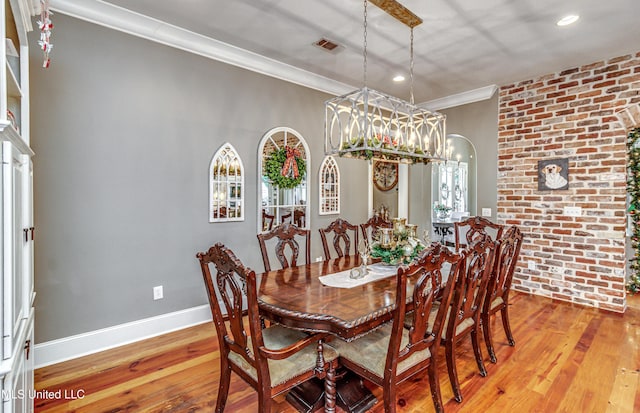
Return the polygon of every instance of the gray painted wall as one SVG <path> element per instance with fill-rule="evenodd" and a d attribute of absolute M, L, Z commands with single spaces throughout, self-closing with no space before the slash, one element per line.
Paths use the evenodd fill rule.
<path fill-rule="evenodd" d="M 424 230 L 432 231 L 431 224 L 431 176 L 432 164 L 417 164 L 409 166 L 409 187 L 408 222 L 414 224 L 418 225 L 417 231 L 419 237 L 423 238 Z"/>
<path fill-rule="evenodd" d="M 337 217 L 318 215 L 317 172 L 323 156 L 323 103 L 328 95 L 57 14 L 54 50 L 50 69 L 41 69 L 41 53 L 35 46 L 31 48 L 32 145 L 35 152 L 34 163 L 35 218 L 38 235 L 35 252 L 36 304 L 36 341 L 40 343 L 207 303 L 196 254 L 220 240 L 232 248 L 244 263 L 261 272 L 263 268 L 256 237 L 256 163 L 258 143 L 265 132 L 276 126 L 289 126 L 305 136 L 311 151 L 311 218 L 313 257 L 323 254 L 317 229 Z M 242 156 L 246 173 L 246 220 L 239 223 L 208 223 L 208 167 L 214 152 L 226 141 L 230 141 Z M 367 177 L 366 162 L 338 159 L 342 177 L 342 217 L 356 223 L 366 221 Z M 165 299 L 152 301 L 152 287 L 163 284 Z M 38 32 L 30 33 L 30 44 L 36 44 Z"/>
<path fill-rule="evenodd" d="M 492 98 L 484 101 L 469 104 L 440 111 L 447 115 L 447 133 L 463 135 L 471 141 L 475 147 L 477 154 L 477 215 L 481 214 L 483 208 L 491 208 L 492 212 L 491 220 L 496 222 L 497 194 L 497 147 L 498 125 L 498 94 L 496 93 Z"/>
<path fill-rule="evenodd" d="M 35 250 L 36 304 L 36 343 L 40 343 L 207 303 L 196 254 L 219 240 L 234 249 L 245 264 L 259 271 L 263 269 L 256 238 L 256 216 L 257 146 L 264 133 L 275 126 L 288 126 L 303 134 L 311 150 L 311 206 L 312 258 L 323 254 L 318 231 L 338 216 L 318 216 L 317 172 L 323 156 L 323 104 L 326 94 L 237 68 L 58 14 L 51 68 L 42 70 L 40 50 L 31 47 L 32 146 L 34 150 L 34 208 L 38 237 Z M 478 207 L 496 207 L 497 96 L 488 101 L 446 110 L 448 117 L 447 132 L 465 135 L 477 146 L 479 166 Z M 229 140 L 241 155 L 247 172 L 245 222 L 208 223 L 208 166 L 215 151 Z M 367 219 L 367 162 L 338 158 L 342 179 L 341 217 L 357 224 Z M 431 166 L 411 166 L 409 181 L 410 188 L 409 221 L 418 224 L 420 232 L 429 226 Z M 152 287 L 163 284 L 166 298 L 152 301 Z M 37 32 L 30 33 L 30 44 L 36 44 Z"/>
<path fill-rule="evenodd" d="M 492 209 L 492 220 L 496 221 L 497 193 L 497 132 L 498 96 L 496 93 L 491 99 L 439 111 L 447 115 L 447 134 L 458 134 L 466 137 L 474 144 L 477 154 L 477 214 L 480 215 L 483 207 Z M 409 168 L 409 222 L 417 224 L 419 234 L 422 235 L 425 229 L 430 229 L 432 241 L 437 239 L 431 226 L 431 207 L 433 203 L 431 193 L 432 165 L 414 165 Z"/>

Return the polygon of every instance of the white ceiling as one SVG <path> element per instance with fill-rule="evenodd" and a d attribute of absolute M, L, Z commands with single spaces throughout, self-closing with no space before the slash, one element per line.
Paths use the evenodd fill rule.
<path fill-rule="evenodd" d="M 425 21 L 415 28 L 414 94 L 416 102 L 423 102 L 495 84 L 501 85 L 621 55 L 640 51 L 640 0 L 401 0 L 402 4 Z M 363 85 L 363 1 L 349 0 L 144 0 L 105 0 L 110 3 L 261 55 L 359 88 Z M 367 87 L 409 100 L 409 58 L 410 32 L 408 28 L 370 3 L 368 9 L 368 41 Z M 312 45 L 323 36 L 341 45 L 337 52 L 327 52 Z M 569 13 L 580 15 L 580 20 L 571 26 L 559 27 L 555 24 L 558 19 Z M 408 80 L 400 85 L 390 80 L 395 74 L 404 74 Z"/>

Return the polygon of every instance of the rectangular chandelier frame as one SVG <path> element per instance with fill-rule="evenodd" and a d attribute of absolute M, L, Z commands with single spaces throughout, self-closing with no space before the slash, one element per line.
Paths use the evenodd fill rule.
<path fill-rule="evenodd" d="M 365 87 L 348 94 L 330 99 L 325 102 L 325 153 L 366 160 L 375 159 L 406 163 L 428 163 L 432 161 L 444 161 L 447 157 L 445 115 L 424 109 L 397 98 Z"/>

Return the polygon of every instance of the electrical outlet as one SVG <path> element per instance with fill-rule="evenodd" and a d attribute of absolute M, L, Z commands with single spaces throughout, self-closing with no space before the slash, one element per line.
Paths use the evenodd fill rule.
<path fill-rule="evenodd" d="M 317 256 L 319 257 L 316 257 L 315 261 L 318 262 L 324 261 L 323 260 L 322 256 Z"/>
<path fill-rule="evenodd" d="M 527 264 L 528 264 L 528 269 L 531 270 L 536 270 L 536 262 L 532 260 L 529 260 Z"/>
<path fill-rule="evenodd" d="M 574 207 L 566 206 L 563 208 L 563 212 L 565 216 L 571 216 L 578 217 L 582 215 L 582 208 L 580 207 L 572 206 Z"/>
<path fill-rule="evenodd" d="M 482 216 L 485 217 L 491 217 L 492 213 L 491 208 L 482 208 Z"/>
<path fill-rule="evenodd" d="M 158 300 L 163 298 L 163 286 L 161 285 L 159 286 L 157 286 L 153 287 L 153 298 L 154 300 Z"/>

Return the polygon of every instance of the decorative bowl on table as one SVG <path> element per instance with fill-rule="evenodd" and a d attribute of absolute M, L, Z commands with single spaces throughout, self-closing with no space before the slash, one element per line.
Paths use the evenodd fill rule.
<path fill-rule="evenodd" d="M 437 219 L 440 220 L 446 220 L 450 218 L 451 214 L 452 208 L 443 204 L 439 203 L 435 203 L 433 208 L 436 214 Z"/>

